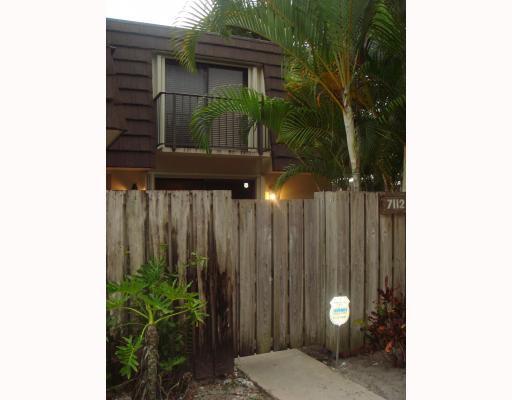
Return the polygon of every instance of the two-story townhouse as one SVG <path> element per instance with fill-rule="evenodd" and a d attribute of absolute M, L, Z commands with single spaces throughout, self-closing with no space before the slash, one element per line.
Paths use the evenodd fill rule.
<path fill-rule="evenodd" d="M 225 85 L 243 85 L 276 97 L 284 97 L 281 65 L 282 55 L 279 47 L 267 41 L 243 37 L 225 38 L 212 34 L 203 35 L 197 47 L 197 73 L 189 73 L 173 59 L 170 46 L 171 27 L 135 22 L 107 19 L 107 132 L 113 141 L 107 147 L 107 188 L 115 190 L 144 189 L 189 190 L 231 190 L 233 198 L 273 198 L 276 194 L 280 199 L 311 198 L 320 187 L 312 175 L 304 174 L 292 178 L 277 194 L 273 192 L 273 184 L 285 166 L 294 161 L 293 154 L 282 144 L 277 143 L 275 135 L 260 126 L 242 135 L 245 117 L 234 114 L 227 114 L 215 122 L 210 134 L 211 155 L 199 148 L 191 136 L 189 129 L 190 118 L 195 108 L 213 99 L 212 94 L 216 88 Z"/>

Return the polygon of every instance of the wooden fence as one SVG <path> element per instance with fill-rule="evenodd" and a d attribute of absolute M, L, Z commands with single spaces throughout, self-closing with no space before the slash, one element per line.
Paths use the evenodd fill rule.
<path fill-rule="evenodd" d="M 355 350 L 363 344 L 363 338 L 357 321 L 366 318 L 377 298 L 377 288 L 383 285 L 387 276 L 390 284 L 405 292 L 405 215 L 385 215 L 379 213 L 379 193 L 351 192 L 316 192 L 314 199 L 271 202 L 263 200 L 232 200 L 229 191 L 130 191 L 124 192 L 108 191 L 107 196 L 107 279 L 117 280 L 127 273 L 133 272 L 148 258 L 161 254 L 162 244 L 166 244 L 165 255 L 172 270 L 179 262 L 185 262 L 193 251 L 208 257 L 208 267 L 204 270 L 195 272 L 192 278 L 202 298 L 207 300 L 209 317 L 205 326 L 197 329 L 194 342 L 197 376 L 215 375 L 232 369 L 234 355 L 246 355 L 319 343 L 331 350 L 335 350 L 335 331 L 328 318 L 329 302 L 334 295 L 347 295 L 350 299 L 351 317 L 341 329 L 341 351 Z"/>

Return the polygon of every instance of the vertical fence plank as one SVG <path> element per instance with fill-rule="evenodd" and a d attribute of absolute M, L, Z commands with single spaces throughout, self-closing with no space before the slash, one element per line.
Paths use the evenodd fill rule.
<path fill-rule="evenodd" d="M 240 341 L 239 352 L 242 356 L 254 354 L 255 346 L 255 307 L 256 295 L 255 291 L 256 271 L 256 250 L 255 246 L 256 242 L 256 238 L 255 234 L 256 230 L 255 202 L 250 200 L 241 200 L 239 203 L 239 246 L 240 254 L 239 271 L 240 293 L 240 306 L 239 319 L 240 329 L 239 334 Z"/>
<path fill-rule="evenodd" d="M 375 308 L 378 296 L 379 274 L 379 198 L 378 193 L 366 193 L 366 211 L 365 215 L 366 219 L 366 283 L 366 305 L 365 316 L 367 317 Z"/>
<path fill-rule="evenodd" d="M 272 241 L 273 245 L 272 249 L 273 259 L 273 315 L 274 319 L 273 326 L 273 351 L 286 349 L 288 345 L 288 287 L 289 283 L 288 278 L 288 201 L 280 201 L 272 205 L 273 212 L 272 225 Z"/>
<path fill-rule="evenodd" d="M 170 199 L 170 211 L 168 228 L 169 254 L 169 264 L 173 273 L 177 273 L 181 282 L 187 282 L 186 270 L 185 268 L 190 258 L 192 237 L 192 215 L 191 211 L 192 201 L 191 193 L 187 191 L 173 191 L 169 193 Z M 193 330 L 184 320 L 184 318 L 180 318 L 181 324 L 179 325 L 185 329 L 183 333 L 188 353 L 193 355 L 194 341 L 194 334 Z M 194 357 L 189 357 L 189 365 L 195 374 L 195 361 Z"/>
<path fill-rule="evenodd" d="M 208 260 L 204 268 L 189 269 L 187 272 L 187 278 L 193 281 L 196 289 L 199 294 L 199 298 L 207 302 L 207 310 L 208 316 L 204 319 L 205 323 L 195 328 L 194 341 L 194 353 L 195 377 L 198 379 L 214 376 L 214 361 L 215 357 L 213 345 L 213 339 L 212 335 L 214 323 L 214 313 L 213 306 L 215 303 L 215 294 L 211 292 L 209 275 L 210 271 L 210 264 Z M 209 236 L 211 229 L 211 192 L 207 191 L 192 191 L 192 225 L 193 229 L 192 238 L 192 249 L 200 256 L 208 256 Z"/>
<path fill-rule="evenodd" d="M 317 264 L 319 271 L 320 294 L 318 314 L 318 326 L 319 332 L 318 343 L 324 345 L 325 345 L 325 325 L 328 318 L 328 311 L 327 302 L 325 294 L 325 277 L 326 261 L 325 257 L 326 253 L 325 226 L 326 221 L 325 210 L 325 196 L 326 192 L 317 192 L 314 194 L 314 198 L 316 205 L 316 224 L 318 224 L 317 251 L 316 249 L 317 260 Z"/>
<path fill-rule="evenodd" d="M 337 281 L 338 265 L 339 259 L 338 252 L 340 239 L 338 235 L 340 222 L 337 213 L 337 197 L 335 192 L 325 192 L 326 232 L 326 264 L 325 293 L 326 301 L 329 302 L 332 297 L 339 295 Z M 331 323 L 328 317 L 325 323 L 326 338 L 325 347 L 334 353 L 336 349 L 336 327 Z M 330 308 L 326 306 L 326 311 Z"/>
<path fill-rule="evenodd" d="M 125 245 L 125 217 L 124 213 L 125 195 L 126 192 L 120 191 L 107 191 L 106 218 L 106 241 L 107 248 L 106 252 L 107 258 L 107 280 L 118 282 L 123 279 L 124 272 L 126 250 Z"/>
<path fill-rule="evenodd" d="M 233 296 L 235 279 L 234 274 L 234 255 L 232 251 L 233 235 L 233 219 L 231 191 L 213 191 L 212 198 L 213 235 L 210 235 L 210 242 L 208 256 L 210 261 L 209 265 L 212 290 L 215 296 L 213 327 L 214 339 L 214 375 L 228 374 L 233 372 L 234 364 L 233 339 Z"/>
<path fill-rule="evenodd" d="M 320 293 L 323 289 L 320 280 L 320 267 L 318 264 L 318 244 L 319 234 L 318 230 L 319 226 L 317 217 L 315 200 L 304 200 L 304 262 L 305 284 L 305 344 L 321 344 L 320 337 L 320 302 L 321 298 Z"/>
<path fill-rule="evenodd" d="M 403 294 L 405 295 L 405 276 L 406 272 L 405 265 L 406 250 L 405 237 L 405 215 L 397 215 L 394 216 L 393 229 L 393 287 Z"/>
<path fill-rule="evenodd" d="M 272 245 L 271 247 L 272 239 L 272 211 L 270 202 L 264 200 L 260 200 L 256 202 L 256 302 L 256 310 L 257 322 L 256 327 L 257 353 L 264 353 L 270 351 L 272 344 Z"/>
<path fill-rule="evenodd" d="M 351 233 L 351 298 L 350 309 L 351 307 L 350 329 L 351 333 L 350 338 L 350 342 L 351 350 L 357 350 L 363 343 L 363 336 L 358 322 L 364 318 L 365 300 L 365 231 L 364 227 L 365 223 L 365 200 L 364 193 L 360 192 L 350 192 Z"/>
<path fill-rule="evenodd" d="M 168 251 L 165 247 L 168 243 L 168 218 L 169 208 L 168 191 L 147 190 L 148 214 L 148 255 L 150 258 L 155 257 L 163 257 L 167 258 Z"/>
<path fill-rule="evenodd" d="M 128 271 L 131 274 L 135 273 L 146 260 L 145 246 L 146 244 L 145 226 L 146 222 L 146 193 L 142 191 L 131 190 L 126 192 L 126 236 L 128 252 L 128 262 L 129 266 Z"/>
<path fill-rule="evenodd" d="M 232 247 L 234 276 L 233 303 L 233 349 L 235 355 L 239 355 L 239 340 L 240 324 L 239 320 L 240 298 L 240 279 L 239 275 L 240 271 L 239 265 L 240 261 L 239 242 L 239 200 L 232 200 L 231 208 L 233 225 L 232 226 Z"/>
<path fill-rule="evenodd" d="M 339 260 L 337 278 L 337 285 L 340 296 L 348 296 L 351 300 L 350 283 L 350 199 L 349 192 L 336 192 L 336 205 L 338 221 L 338 235 L 339 239 L 338 248 L 338 254 Z M 350 322 L 345 323 L 347 324 L 342 325 L 340 335 L 340 351 L 346 352 L 350 350 Z"/>
<path fill-rule="evenodd" d="M 185 272 L 183 268 L 185 264 L 189 261 L 190 253 L 195 250 L 191 248 L 192 234 L 192 221 L 191 208 L 192 200 L 191 193 L 187 191 L 174 191 L 170 193 L 171 213 L 169 217 L 169 224 L 170 260 L 170 264 L 174 271 L 178 273 L 181 279 L 185 279 Z"/>
<path fill-rule="evenodd" d="M 304 328 L 304 255 L 303 249 L 304 245 L 304 239 L 303 200 L 291 200 L 289 203 L 289 302 L 289 319 L 290 341 L 290 347 L 295 348 L 301 347 L 304 342 L 303 332 Z"/>
<path fill-rule="evenodd" d="M 379 287 L 384 289 L 386 278 L 388 281 L 388 285 L 392 287 L 392 272 L 393 250 L 393 219 L 392 215 L 381 214 L 379 218 L 380 244 L 379 248 L 380 256 L 380 272 Z"/>
<path fill-rule="evenodd" d="M 107 281 L 116 282 L 120 282 L 127 272 L 125 262 L 126 256 L 125 233 L 125 225 L 126 221 L 125 214 L 125 192 L 121 191 L 107 191 L 106 214 L 106 243 L 107 247 L 106 251 L 107 261 L 106 275 Z M 129 320 L 129 316 L 124 312 L 119 310 L 109 312 L 112 317 L 122 322 Z"/>

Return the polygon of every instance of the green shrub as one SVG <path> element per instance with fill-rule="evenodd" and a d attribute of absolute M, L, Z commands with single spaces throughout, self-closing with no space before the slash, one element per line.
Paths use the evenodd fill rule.
<path fill-rule="evenodd" d="M 205 304 L 196 293 L 190 290 L 190 285 L 183 282 L 175 275 L 169 274 L 163 258 L 150 260 L 134 274 L 128 276 L 119 283 L 107 282 L 107 311 L 120 310 L 129 316 L 129 322 L 123 321 L 119 317 L 119 312 L 111 314 L 106 323 L 111 331 L 121 332 L 121 342 L 116 345 L 115 355 L 121 366 L 119 372 L 124 379 L 130 380 L 137 373 L 137 383 L 134 393 L 134 398 L 154 400 L 160 397 L 162 389 L 158 372 L 169 373 L 177 366 L 186 361 L 183 351 L 183 336 L 180 324 L 195 324 L 202 323 L 205 316 Z M 186 265 L 181 267 L 193 266 L 201 268 L 205 265 L 206 259 L 193 253 L 193 259 Z"/>

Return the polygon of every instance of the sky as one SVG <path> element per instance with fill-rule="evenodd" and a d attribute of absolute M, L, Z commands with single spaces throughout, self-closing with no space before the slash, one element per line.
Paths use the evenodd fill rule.
<path fill-rule="evenodd" d="M 175 19 L 191 0 L 106 0 L 106 17 L 120 19 L 142 22 L 173 26 L 177 25 Z"/>

